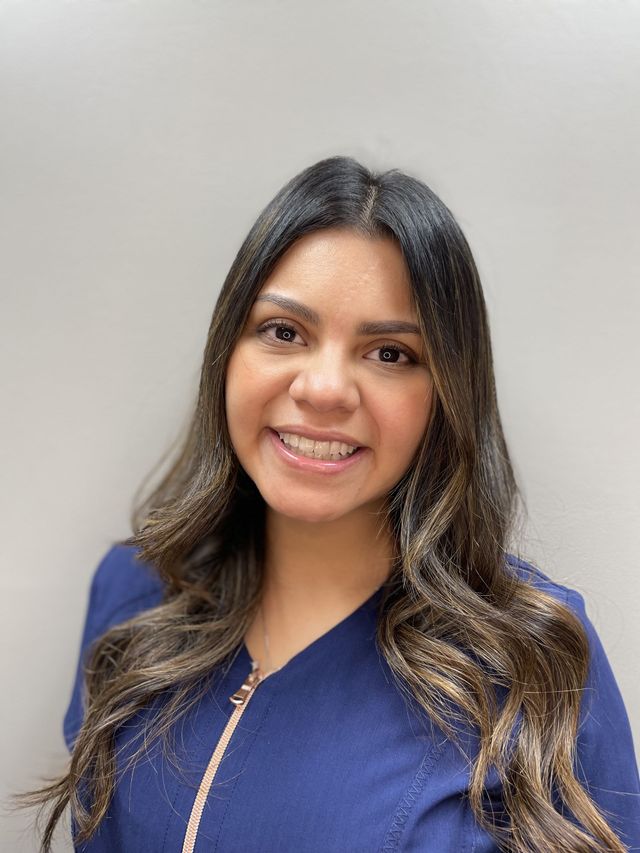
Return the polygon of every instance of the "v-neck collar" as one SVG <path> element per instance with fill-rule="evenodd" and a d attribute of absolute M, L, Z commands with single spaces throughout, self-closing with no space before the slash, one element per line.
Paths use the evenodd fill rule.
<path fill-rule="evenodd" d="M 373 624 L 377 605 L 382 595 L 384 584 L 367 599 L 353 611 L 313 641 L 287 661 L 283 666 L 273 671 L 266 676 L 270 682 L 275 678 L 281 676 L 316 654 L 333 641 L 347 632 L 361 622 L 366 629 Z M 243 641 L 240 647 L 237 659 L 249 672 L 253 664 L 253 660 L 246 645 Z"/>

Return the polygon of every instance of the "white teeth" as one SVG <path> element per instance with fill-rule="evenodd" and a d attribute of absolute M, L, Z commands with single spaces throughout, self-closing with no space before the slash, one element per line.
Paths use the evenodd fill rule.
<path fill-rule="evenodd" d="M 311 458 L 330 460 L 339 460 L 351 455 L 357 450 L 357 447 L 336 441 L 316 441 L 296 434 L 278 433 L 280 438 L 286 446 L 296 450 L 298 454 Z"/>

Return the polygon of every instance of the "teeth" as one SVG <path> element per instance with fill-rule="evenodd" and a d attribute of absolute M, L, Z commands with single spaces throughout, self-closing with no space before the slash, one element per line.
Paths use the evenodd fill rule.
<path fill-rule="evenodd" d="M 311 458 L 330 460 L 339 460 L 351 455 L 357 450 L 357 447 L 336 441 L 316 441 L 296 434 L 278 433 L 280 438 L 286 446 L 296 450 L 298 454 Z"/>

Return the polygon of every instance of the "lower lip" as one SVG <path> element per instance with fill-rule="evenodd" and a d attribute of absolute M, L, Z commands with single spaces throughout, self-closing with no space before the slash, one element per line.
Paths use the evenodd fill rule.
<path fill-rule="evenodd" d="M 277 454 L 282 460 L 293 468 L 302 471 L 329 474 L 342 472 L 358 464 L 365 455 L 367 448 L 361 447 L 348 457 L 338 461 L 334 461 L 315 459 L 296 454 L 293 450 L 287 447 L 280 439 L 277 432 L 268 427 L 269 438 Z"/>

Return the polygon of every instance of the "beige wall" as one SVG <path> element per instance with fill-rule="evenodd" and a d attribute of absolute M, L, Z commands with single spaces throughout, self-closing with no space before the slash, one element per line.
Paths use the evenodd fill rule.
<path fill-rule="evenodd" d="M 638 651 L 639 455 L 638 344 L 639 203 L 640 4 L 568 0 L 426 0 L 301 3 L 290 0 L 230 3 L 189 0 L 0 0 L 0 24 L 2 388 L 2 647 L 3 653 L 2 792 L 58 770 L 66 757 L 60 728 L 71 685 L 90 574 L 112 538 L 128 535 L 128 508 L 136 486 L 179 429 L 195 387 L 209 316 L 222 280 L 254 216 L 287 178 L 323 156 L 352 153 L 372 167 L 402 167 L 429 182 L 457 215 L 477 256 L 490 310 L 501 408 L 510 445 L 531 514 L 528 552 L 548 574 L 582 591 L 620 684 L 640 748 L 640 693 L 632 650 Z M 19 853 L 36 849 L 23 817 L 4 817 L 0 847 Z"/>

